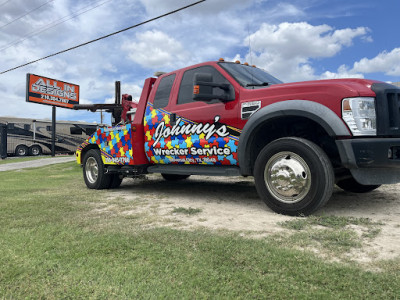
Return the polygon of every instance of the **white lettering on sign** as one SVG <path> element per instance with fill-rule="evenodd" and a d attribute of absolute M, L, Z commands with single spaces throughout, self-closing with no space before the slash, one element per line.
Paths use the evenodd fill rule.
<path fill-rule="evenodd" d="M 56 97 L 62 97 L 67 98 L 73 100 L 77 100 L 77 95 L 75 91 L 75 87 L 64 83 L 63 88 L 59 87 L 57 81 L 54 81 L 52 85 L 49 79 L 45 81 L 41 78 L 39 78 L 36 82 L 32 84 L 32 88 L 31 88 L 33 92 L 38 92 L 43 93 L 49 95 L 53 95 Z"/>

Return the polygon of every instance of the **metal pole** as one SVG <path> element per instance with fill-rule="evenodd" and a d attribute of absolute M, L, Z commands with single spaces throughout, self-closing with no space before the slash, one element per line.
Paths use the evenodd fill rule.
<path fill-rule="evenodd" d="M 36 141 L 36 120 L 33 120 L 33 140 Z"/>
<path fill-rule="evenodd" d="M 115 81 L 115 104 L 117 105 L 121 105 L 121 82 L 119 81 Z M 121 121 L 121 110 L 115 109 L 112 112 L 112 126 L 114 126 L 117 124 Z"/>
<path fill-rule="evenodd" d="M 54 158 L 55 154 L 55 149 L 56 131 L 56 106 L 52 106 L 52 145 L 51 154 Z"/>
<path fill-rule="evenodd" d="M 6 159 L 7 157 L 7 125 L 5 124 L 0 124 L 0 139 L 1 137 L 0 144 L 0 153 L 1 159 Z"/>
<path fill-rule="evenodd" d="M 121 83 L 120 81 L 116 81 L 115 84 L 115 104 L 121 104 Z"/>

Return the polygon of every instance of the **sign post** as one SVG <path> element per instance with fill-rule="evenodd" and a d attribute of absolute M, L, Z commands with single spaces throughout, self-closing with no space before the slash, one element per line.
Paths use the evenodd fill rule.
<path fill-rule="evenodd" d="M 56 106 L 53 105 L 52 108 L 52 141 L 51 156 L 54 157 L 55 155 L 55 149 L 56 131 Z"/>
<path fill-rule="evenodd" d="M 52 105 L 52 156 L 55 156 L 56 138 L 56 108 L 57 106 L 65 108 L 73 109 L 74 105 L 79 104 L 79 85 L 65 82 L 41 76 L 27 73 L 26 101 L 29 102 L 47 105 Z"/>

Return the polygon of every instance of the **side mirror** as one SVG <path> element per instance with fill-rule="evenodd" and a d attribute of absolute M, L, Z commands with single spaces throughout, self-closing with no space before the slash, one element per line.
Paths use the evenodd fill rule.
<path fill-rule="evenodd" d="M 221 84 L 213 82 L 213 76 L 208 73 L 195 73 L 194 77 L 193 88 L 193 100 L 198 101 L 210 101 L 214 99 L 218 99 L 224 101 L 230 101 L 234 100 L 234 92 L 229 84 Z M 214 94 L 214 88 L 222 89 L 225 93 L 218 95 Z"/>

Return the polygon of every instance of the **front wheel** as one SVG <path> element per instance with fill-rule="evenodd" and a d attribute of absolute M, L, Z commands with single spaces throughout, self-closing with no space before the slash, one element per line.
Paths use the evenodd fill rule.
<path fill-rule="evenodd" d="M 340 181 L 336 183 L 336 185 L 345 191 L 355 193 L 365 193 L 370 192 L 380 187 L 380 185 L 363 185 L 359 183 L 353 178 L 349 178 Z"/>
<path fill-rule="evenodd" d="M 254 170 L 254 175 L 256 188 L 259 195 L 267 205 L 274 211 L 281 214 L 292 215 L 308 215 L 324 205 L 330 198 L 332 194 L 334 183 L 334 173 L 330 160 L 322 149 L 314 143 L 306 139 L 294 137 L 276 139 L 263 148 L 256 159 Z"/>
<path fill-rule="evenodd" d="M 84 180 L 88 188 L 93 189 L 105 189 L 110 187 L 111 179 L 110 175 L 104 173 L 105 169 L 102 161 L 100 152 L 95 149 L 91 149 L 85 154 L 83 162 L 83 174 Z"/>

